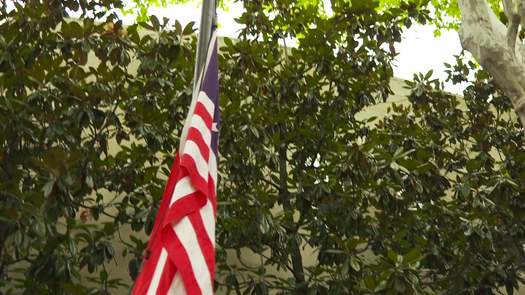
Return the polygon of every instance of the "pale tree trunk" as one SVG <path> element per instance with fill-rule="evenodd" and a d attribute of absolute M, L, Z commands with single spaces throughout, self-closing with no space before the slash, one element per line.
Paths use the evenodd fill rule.
<path fill-rule="evenodd" d="M 508 26 L 504 25 L 496 16 L 485 0 L 458 0 L 462 18 L 462 22 L 459 33 L 463 48 L 469 51 L 482 67 L 494 77 L 495 81 L 512 101 L 515 110 L 523 126 L 525 126 L 525 47 L 522 40 L 518 36 L 519 26 L 525 24 L 525 0 L 504 0 L 505 12 L 509 20 Z"/>

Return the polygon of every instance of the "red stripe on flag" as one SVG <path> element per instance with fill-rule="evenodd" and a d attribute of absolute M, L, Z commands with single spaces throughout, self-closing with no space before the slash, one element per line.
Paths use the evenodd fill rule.
<path fill-rule="evenodd" d="M 132 294 L 143 295 L 141 294 L 146 294 L 150 286 L 152 278 L 160 256 L 162 247 L 160 240 L 156 240 L 156 247 L 152 247 L 146 250 L 150 252 L 149 257 L 144 258 L 143 265 L 139 275 L 136 279 L 133 289 Z"/>
<path fill-rule="evenodd" d="M 198 171 L 195 160 L 192 156 L 188 154 L 183 154 L 181 160 L 181 166 L 183 166 L 186 168 L 189 175 L 192 181 L 192 183 L 196 190 L 200 191 L 206 195 L 209 195 L 208 185 L 207 182 L 207 178 L 206 180 L 202 178 Z"/>
<path fill-rule="evenodd" d="M 177 154 L 173 162 L 165 189 L 163 195 L 159 209 L 156 216 L 154 226 L 150 237 L 145 255 L 143 258 L 142 267 L 138 277 L 136 279 L 133 289 L 132 294 L 146 294 L 147 291 L 151 283 L 152 277 L 158 262 L 161 253 L 162 247 L 160 240 L 156 238 L 162 227 L 162 220 L 164 220 L 164 216 L 167 214 L 173 191 L 178 180 L 179 168 L 179 156 Z"/>
<path fill-rule="evenodd" d="M 206 204 L 206 198 L 203 194 L 199 192 L 195 192 L 184 197 L 176 201 L 170 208 L 166 216 L 165 221 L 163 227 L 168 227 L 176 223 L 185 216 L 197 211 Z"/>
<path fill-rule="evenodd" d="M 203 120 L 208 128 L 209 129 L 211 130 L 213 122 L 212 114 L 209 114 L 206 108 L 201 102 L 197 102 L 194 113 L 194 115 L 199 115 Z"/>
<path fill-rule="evenodd" d="M 213 206 L 214 213 L 215 219 L 217 215 L 217 206 L 216 187 L 214 181 L 210 175 L 208 178 L 208 180 L 209 198 Z"/>
<path fill-rule="evenodd" d="M 157 289 L 155 293 L 155 294 L 160 295 L 165 295 L 170 288 L 171 285 L 176 272 L 176 268 L 174 263 L 168 258 L 165 263 L 165 264 L 161 278 Z"/>
<path fill-rule="evenodd" d="M 165 215 L 168 210 L 171 200 L 172 195 L 177 182 L 180 178 L 179 174 L 180 170 L 179 167 L 179 163 L 180 159 L 178 153 L 177 153 L 172 165 L 168 179 L 157 214 L 155 218 L 155 222 L 150 236 L 150 240 L 148 242 L 148 247 L 154 242 L 157 234 L 160 230 L 162 221 Z"/>

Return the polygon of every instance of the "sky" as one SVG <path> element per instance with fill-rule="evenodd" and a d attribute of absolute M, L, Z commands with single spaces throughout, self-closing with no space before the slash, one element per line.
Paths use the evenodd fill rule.
<path fill-rule="evenodd" d="M 434 78 L 438 78 L 442 80 L 446 78 L 444 62 L 454 64 L 454 56 L 460 53 L 462 49 L 457 32 L 455 31 L 443 31 L 440 37 L 434 37 L 434 28 L 430 26 L 415 25 L 404 32 L 402 42 L 396 44 L 396 50 L 399 54 L 396 59 L 394 65 L 394 75 L 399 78 L 404 79 L 412 79 L 414 74 L 420 72 L 425 73 L 432 69 L 434 73 Z M 167 17 L 171 19 L 176 19 L 184 25 L 192 21 L 195 22 L 195 26 L 198 27 L 200 20 L 200 7 L 194 3 L 189 3 L 185 4 L 170 5 L 166 8 L 151 8 L 149 12 L 161 17 Z M 236 37 L 241 26 L 235 22 L 235 18 L 239 17 L 242 13 L 242 3 L 236 2 L 229 5 L 227 12 L 219 8 L 217 12 L 219 25 L 218 34 L 220 36 Z M 462 85 L 453 85 L 450 83 L 445 83 L 445 89 L 455 93 L 461 93 L 463 89 Z M 332 13 L 327 4 L 325 8 L 328 14 Z M 329 0 L 325 0 L 328 4 Z"/>

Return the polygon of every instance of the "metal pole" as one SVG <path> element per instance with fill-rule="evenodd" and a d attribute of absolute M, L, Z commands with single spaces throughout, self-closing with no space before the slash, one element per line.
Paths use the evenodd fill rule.
<path fill-rule="evenodd" d="M 201 15 L 201 19 L 200 23 L 196 57 L 193 88 L 195 89 L 197 83 L 207 56 L 207 51 L 211 35 L 212 26 L 214 23 L 216 7 L 216 0 L 203 0 Z"/>

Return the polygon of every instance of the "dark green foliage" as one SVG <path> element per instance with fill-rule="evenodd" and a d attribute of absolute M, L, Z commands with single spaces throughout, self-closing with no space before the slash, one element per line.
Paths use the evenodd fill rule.
<path fill-rule="evenodd" d="M 524 157 L 522 128 L 513 116 L 508 99 L 501 95 L 486 74 L 460 59 L 450 71 L 451 81 L 466 82 L 469 71 L 477 71 L 477 79 L 467 88 L 464 101 L 443 91 L 439 82 L 431 80 L 432 73 L 417 76 L 408 85 L 412 92 L 405 104 L 393 105 L 387 117 L 366 122 L 355 119 L 356 113 L 386 98 L 389 93 L 388 82 L 392 75 L 388 45 L 399 40 L 402 24 L 428 19 L 427 11 L 409 2 L 378 14 L 374 2 L 332 1 L 334 13 L 330 18 L 320 14 L 317 7 L 281 1 L 251 1 L 244 3 L 246 11 L 239 21 L 247 26 L 236 43 L 228 43 L 224 51 L 222 89 L 224 122 L 221 132 L 222 172 L 225 177 L 220 185 L 223 203 L 219 212 L 219 287 L 234 294 L 266 294 L 270 291 L 299 294 L 494 294 L 499 290 L 512 290 L 522 278 L 525 255 L 523 249 Z M 286 37 L 297 38 L 297 46 L 280 47 Z"/>
<path fill-rule="evenodd" d="M 377 1 L 332 1 L 334 14 L 330 18 L 319 10 L 320 1 L 244 1 L 245 13 L 238 21 L 245 25 L 237 41 L 225 40 L 220 59 L 222 114 L 217 251 L 217 290 L 233 294 L 266 294 L 270 292 L 310 294 L 495 294 L 499 289 L 511 294 L 523 276 L 525 158 L 523 130 L 512 114 L 511 105 L 488 76 L 462 57 L 449 69 L 450 81 L 469 83 L 463 99 L 444 92 L 440 83 L 428 75 L 419 75 L 406 85 L 412 90 L 405 103 L 393 105 L 386 118 L 355 119 L 367 107 L 388 100 L 393 53 L 390 47 L 401 39 L 402 28 L 416 21 L 430 21 L 425 1 L 409 2 L 379 10 Z M 129 275 L 135 277 L 157 207 L 191 93 L 194 47 L 191 27 L 171 26 L 156 18 L 124 29 L 111 10 L 121 8 L 119 1 L 29 1 L 10 11 L 0 9 L 0 290 L 5 293 L 44 294 L 108 294 L 132 279 L 116 277 L 113 270 L 123 254 L 127 255 Z M 80 22 L 67 18 L 72 11 L 82 14 Z M 475 72 L 475 81 L 468 81 L 469 72 Z"/>
<path fill-rule="evenodd" d="M 135 274 L 145 242 L 120 235 L 121 227 L 129 224 L 134 231 L 150 231 L 155 211 L 150 209 L 159 203 L 168 169 L 178 142 L 177 136 L 184 115 L 182 106 L 187 106 L 190 98 L 194 40 L 191 27 L 183 29 L 179 24 L 173 27 L 153 18 L 149 24 L 144 23 L 124 28 L 109 8 L 120 7 L 119 1 L 79 1 L 29 1 L 23 5 L 16 2 L 13 10 L 0 12 L 0 210 L 1 246 L 0 285 L 4 291 L 25 289 L 36 294 L 86 294 L 89 286 L 99 286 L 89 294 L 107 294 L 109 289 L 124 283 L 129 284 L 129 277 L 124 281 L 110 277 L 106 270 L 121 253 L 116 253 L 116 248 L 123 249 L 136 258 L 129 266 Z M 68 14 L 82 11 L 86 13 L 79 21 L 67 18 Z M 118 265 L 125 270 L 128 265 Z"/>

